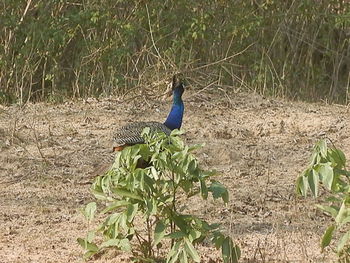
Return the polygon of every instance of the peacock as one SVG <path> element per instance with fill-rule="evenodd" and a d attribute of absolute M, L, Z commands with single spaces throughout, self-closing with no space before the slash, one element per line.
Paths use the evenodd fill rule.
<path fill-rule="evenodd" d="M 173 103 L 170 111 L 167 118 L 164 123 L 157 122 L 153 121 L 145 122 L 133 122 L 121 127 L 115 131 L 113 138 L 114 143 L 113 148 L 113 152 L 120 151 L 124 149 L 125 147 L 137 144 L 141 144 L 144 143 L 144 139 L 142 138 L 141 134 L 145 127 L 149 127 L 152 132 L 163 132 L 167 135 L 170 135 L 171 131 L 175 129 L 180 129 L 182 124 L 183 117 L 184 111 L 184 104 L 182 98 L 185 88 L 184 82 L 182 80 L 178 75 L 174 75 L 172 81 L 172 85 Z M 103 174 L 111 168 L 111 163 L 101 165 L 92 173 L 95 175 L 99 175 Z M 138 163 L 138 168 L 144 168 L 149 165 L 147 161 L 140 159 Z"/>
<path fill-rule="evenodd" d="M 182 80 L 177 76 L 179 75 L 174 75 L 172 82 L 172 86 L 173 102 L 172 106 L 167 118 L 164 123 L 157 122 L 153 121 L 147 122 L 136 122 L 128 124 L 120 128 L 116 131 L 113 139 L 115 144 L 112 151 L 122 151 L 125 147 L 137 144 L 141 144 L 144 143 L 144 139 L 142 138 L 141 134 L 144 128 L 149 127 L 152 132 L 163 132 L 168 135 L 170 135 L 171 131 L 175 129 L 180 129 L 182 124 L 184 109 L 184 104 L 182 98 L 184 91 L 185 86 Z"/>

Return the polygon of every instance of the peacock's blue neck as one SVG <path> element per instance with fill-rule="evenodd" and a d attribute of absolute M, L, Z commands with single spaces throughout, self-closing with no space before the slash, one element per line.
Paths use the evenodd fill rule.
<path fill-rule="evenodd" d="M 173 104 L 170 112 L 164 124 L 166 126 L 170 129 L 172 130 L 181 128 L 184 110 L 184 105 L 181 96 L 181 94 L 179 94 L 175 91 L 174 90 L 173 100 Z"/>

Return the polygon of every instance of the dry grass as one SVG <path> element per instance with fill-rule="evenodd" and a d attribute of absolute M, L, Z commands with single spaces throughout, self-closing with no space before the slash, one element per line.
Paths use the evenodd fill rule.
<path fill-rule="evenodd" d="M 206 142 L 206 146 L 197 153 L 202 165 L 216 169 L 222 173 L 221 181 L 229 188 L 231 199 L 227 207 L 215 205 L 211 200 L 205 203 L 189 200 L 189 210 L 204 217 L 210 221 L 222 222 L 224 227 L 239 243 L 243 251 L 242 262 L 331 262 L 334 257 L 328 250 L 322 255 L 319 246 L 319 240 L 330 219 L 315 209 L 315 200 L 295 197 L 295 179 L 306 165 L 313 142 L 325 134 L 344 150 L 346 155 L 350 156 L 349 117 L 346 107 L 315 104 L 295 103 L 278 100 L 269 100 L 254 94 L 248 94 L 207 90 L 200 92 L 186 92 L 185 99 L 186 109 L 183 128 L 187 131 L 185 136 L 188 143 Z M 85 235 L 87 224 L 78 210 L 93 199 L 89 192 L 89 184 L 92 179 L 92 171 L 110 157 L 111 130 L 130 121 L 147 120 L 164 120 L 171 102 L 148 100 L 148 104 L 138 101 L 130 101 L 126 104 L 117 99 L 107 99 L 102 101 L 92 100 L 57 105 L 47 104 L 29 104 L 23 109 L 13 106 L 0 108 L 0 187 L 0 222 L 2 229 L 0 236 L 0 262 L 82 262 L 82 252 L 75 239 Z M 127 262 L 129 257 L 110 251 L 93 262 Z M 217 253 L 205 246 L 200 248 L 203 262 L 218 262 Z"/>

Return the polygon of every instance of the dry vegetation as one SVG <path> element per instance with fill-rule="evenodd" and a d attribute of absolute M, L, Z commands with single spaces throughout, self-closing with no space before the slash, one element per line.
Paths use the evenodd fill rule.
<path fill-rule="evenodd" d="M 348 108 L 343 106 L 299 103 L 265 98 L 255 94 L 215 91 L 191 92 L 185 94 L 186 109 L 184 123 L 187 143 L 207 143 L 197 154 L 203 166 L 216 169 L 222 173 L 221 181 L 229 188 L 231 199 L 227 207 L 214 205 L 210 200 L 204 204 L 189 199 L 189 210 L 210 220 L 222 222 L 225 228 L 239 243 L 243 251 L 242 262 L 330 262 L 334 256 L 329 250 L 322 254 L 319 247 L 319 240 L 330 219 L 315 209 L 315 200 L 295 197 L 295 179 L 306 165 L 313 143 L 322 136 L 327 135 L 349 155 L 349 121 Z M 81 262 L 82 251 L 75 239 L 85 235 L 87 224 L 78 210 L 92 200 L 89 190 L 95 168 L 110 158 L 111 140 L 111 130 L 132 120 L 163 120 L 170 105 L 159 100 L 136 100 L 126 103 L 116 99 L 105 99 L 101 101 L 92 100 L 73 102 L 58 105 L 41 103 L 27 105 L 23 109 L 13 106 L 0 108 L 0 185 L 2 190 L 0 194 L 0 224 L 2 228 L 0 235 L 0 262 Z M 96 258 L 93 262 L 128 262 L 128 257 L 111 251 Z M 216 254 L 208 247 L 201 247 L 203 262 L 218 262 Z"/>
<path fill-rule="evenodd" d="M 94 0 L 77 1 L 58 0 L 13 0 L 1 2 L 0 20 L 3 30 L 0 31 L 0 103 L 25 103 L 29 101 L 62 101 L 66 98 L 83 98 L 120 93 L 157 81 L 170 72 L 180 70 L 189 74 L 196 79 L 204 75 L 208 83 L 214 82 L 221 86 L 244 86 L 266 95 L 281 96 L 311 100 L 325 99 L 342 103 L 348 103 L 349 69 L 349 27 L 350 2 L 346 0 L 329 1 L 309 0 L 294 1 L 276 0 L 237 1 L 219 0 L 202 1 L 192 0 L 165 1 L 115 0 L 98 1 Z"/>

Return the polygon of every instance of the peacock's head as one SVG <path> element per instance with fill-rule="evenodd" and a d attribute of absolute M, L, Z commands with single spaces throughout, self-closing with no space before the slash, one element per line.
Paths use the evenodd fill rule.
<path fill-rule="evenodd" d="M 181 96 L 184 92 L 185 88 L 184 80 L 182 76 L 179 74 L 175 74 L 173 77 L 172 85 L 172 89 L 173 93 L 175 93 Z"/>

